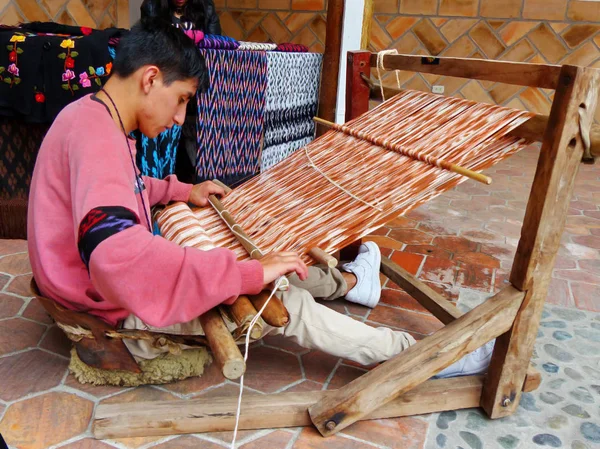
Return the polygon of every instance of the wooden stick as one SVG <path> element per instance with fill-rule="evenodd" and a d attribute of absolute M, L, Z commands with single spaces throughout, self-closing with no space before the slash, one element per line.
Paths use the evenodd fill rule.
<path fill-rule="evenodd" d="M 318 262 L 331 268 L 335 268 L 338 264 L 338 260 L 334 257 L 319 248 L 312 248 L 308 254 L 314 259 Z"/>
<path fill-rule="evenodd" d="M 383 55 L 383 64 L 386 70 L 400 70 L 482 80 L 525 86 L 553 89 L 557 88 L 561 66 L 557 65 L 525 63 L 464 58 L 436 57 L 427 57 L 401 54 L 403 55 Z M 373 53 L 370 58 L 371 67 L 377 67 L 377 54 Z"/>
<path fill-rule="evenodd" d="M 231 215 L 220 201 L 215 195 L 209 195 L 209 201 L 212 206 L 226 223 L 238 241 L 246 250 L 252 259 L 258 260 L 262 258 L 263 254 L 262 252 L 240 226 L 235 221 Z M 281 280 L 279 290 L 286 291 L 289 287 L 289 282 L 287 278 L 283 276 L 277 280 Z"/>
<path fill-rule="evenodd" d="M 326 398 L 309 408 L 311 419 L 322 435 L 329 436 L 341 430 L 377 409 L 391 400 L 409 391 L 456 361 L 509 329 L 525 295 L 511 286 L 509 286 L 471 311 L 387 361 L 337 391 L 335 395 Z"/>
<path fill-rule="evenodd" d="M 430 163 L 424 156 L 411 154 L 402 146 L 389 143 L 383 139 L 372 137 L 362 131 L 353 129 L 346 126 L 327 121 L 318 117 L 313 117 L 314 121 L 329 127 L 335 130 L 372 143 L 386 149 L 397 152 L 403 155 L 440 168 L 445 169 L 485 184 L 489 185 L 493 181 L 490 177 L 466 168 L 433 157 Z"/>
<path fill-rule="evenodd" d="M 230 332 L 227 328 L 221 316 L 217 310 L 213 308 L 200 316 L 200 322 L 204 331 L 213 354 L 223 374 L 227 379 L 234 380 L 240 377 L 245 371 L 245 363 L 242 355 Z"/>
<path fill-rule="evenodd" d="M 232 305 L 226 306 L 234 322 L 239 326 L 243 326 L 249 323 L 257 315 L 257 311 L 247 296 L 242 295 L 238 297 Z M 258 320 L 251 332 L 251 338 L 256 339 L 261 338 L 263 330 Z"/>
<path fill-rule="evenodd" d="M 142 436 L 156 436 L 234 430 L 237 405 L 237 395 L 192 399 L 186 400 L 100 404 L 96 407 L 93 425 L 94 438 L 103 439 Z M 432 380 L 421 385 L 383 406 L 361 419 L 378 419 L 413 415 L 476 407 L 481 393 L 482 376 L 469 376 L 460 378 Z M 239 430 L 309 426 L 311 422 L 307 409 L 318 401 L 336 394 L 336 390 L 295 393 L 282 393 L 265 395 L 255 394 L 245 394 L 242 401 Z"/>
<path fill-rule="evenodd" d="M 514 412 L 519 402 L 525 373 L 532 354 L 555 259 L 562 235 L 578 169 L 584 150 L 580 129 L 580 113 L 584 113 L 583 123 L 591 125 L 596 107 L 600 81 L 600 70 L 563 65 L 551 111 L 524 219 L 521 237 L 511 271 L 510 281 L 518 289 L 528 292 L 510 331 L 497 340 L 482 398 L 482 406 L 491 418 L 504 417 Z"/>
<path fill-rule="evenodd" d="M 370 41 L 371 29 L 371 25 L 373 20 L 374 6 L 374 0 L 364 0 L 363 18 L 362 25 L 360 47 L 362 49 L 367 49 Z"/>
<path fill-rule="evenodd" d="M 261 316 L 266 323 L 274 327 L 284 327 L 289 321 L 289 314 L 287 310 L 280 299 L 275 296 L 273 296 Z M 264 290 L 257 295 L 248 296 L 255 309 L 260 310 L 270 295 L 269 291 Z"/>

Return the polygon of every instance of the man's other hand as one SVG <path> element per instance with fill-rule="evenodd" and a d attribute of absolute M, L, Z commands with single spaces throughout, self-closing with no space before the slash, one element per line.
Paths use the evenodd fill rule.
<path fill-rule="evenodd" d="M 208 205 L 208 199 L 209 195 L 214 195 L 223 196 L 225 192 L 224 189 L 211 181 L 206 181 L 199 184 L 194 185 L 192 189 L 189 197 L 188 202 L 193 204 L 197 206 L 203 207 Z"/>

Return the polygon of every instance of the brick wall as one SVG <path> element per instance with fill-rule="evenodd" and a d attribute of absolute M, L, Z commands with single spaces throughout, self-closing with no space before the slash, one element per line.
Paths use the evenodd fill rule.
<path fill-rule="evenodd" d="M 306 45 L 312 51 L 322 53 L 324 49 L 326 20 L 326 0 L 215 0 L 224 34 L 239 40 L 245 40 L 259 42 L 292 42 Z"/>
<path fill-rule="evenodd" d="M 550 0 L 375 0 L 375 12 L 373 20 L 370 44 L 370 51 L 395 48 L 401 53 L 480 58 L 600 67 L 600 1 Z M 401 72 L 400 77 L 404 87 L 430 91 L 433 85 L 443 85 L 447 94 L 484 102 L 501 104 L 545 114 L 549 112 L 553 91 L 452 78 Z M 384 77 L 385 85 L 396 86 L 396 78 L 391 72 Z M 595 118 L 600 119 L 600 110 Z"/>
<path fill-rule="evenodd" d="M 116 26 L 129 28 L 129 21 L 128 0 L 0 0 L 0 23 L 9 25 L 13 25 L 21 22 L 42 21 L 54 21 L 62 24 L 84 26 L 101 29 Z"/>

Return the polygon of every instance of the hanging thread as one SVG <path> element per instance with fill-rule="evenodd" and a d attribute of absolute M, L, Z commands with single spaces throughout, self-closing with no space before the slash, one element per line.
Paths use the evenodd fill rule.
<path fill-rule="evenodd" d="M 391 49 L 389 50 L 383 50 L 377 53 L 377 68 L 376 66 L 378 76 L 379 86 L 381 91 L 382 101 L 386 100 L 385 98 L 382 77 L 381 74 L 381 70 L 386 71 L 388 70 L 384 66 L 384 55 L 398 55 L 398 51 L 395 49 Z M 401 86 L 399 75 L 399 70 L 394 70 L 397 82 L 398 90 Z"/>

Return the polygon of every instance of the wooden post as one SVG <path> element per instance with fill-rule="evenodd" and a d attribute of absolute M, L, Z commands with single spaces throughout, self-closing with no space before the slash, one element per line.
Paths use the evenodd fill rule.
<path fill-rule="evenodd" d="M 476 308 L 382 364 L 337 391 L 335 395 L 325 398 L 308 409 L 311 419 L 322 435 L 329 436 L 343 429 L 397 397 L 416 387 L 460 358 L 507 331 L 510 327 L 525 295 L 510 285 Z"/>
<path fill-rule="evenodd" d="M 346 91 L 346 112 L 345 120 L 348 121 L 359 116 L 369 110 L 369 101 L 370 91 L 369 87 L 362 78 L 361 74 L 369 78 L 371 69 L 370 63 L 371 53 L 367 51 L 350 51 L 347 56 Z"/>
<path fill-rule="evenodd" d="M 362 25 L 361 38 L 360 49 L 367 50 L 370 40 L 371 26 L 373 18 L 374 8 L 374 0 L 364 0 L 363 21 Z"/>
<path fill-rule="evenodd" d="M 580 113 L 589 119 L 582 121 L 588 125 L 584 132 L 588 132 L 595 112 L 600 80 L 600 71 L 572 66 L 563 66 L 560 75 L 524 220 L 521 237 L 513 265 L 510 280 L 514 287 L 528 293 L 509 332 L 498 338 L 487 378 L 484 385 L 481 404 L 491 418 L 499 418 L 513 413 L 520 400 L 521 390 L 533 348 L 554 263 L 563 230 L 577 172 L 584 150 L 580 129 Z"/>
<path fill-rule="evenodd" d="M 321 86 L 319 100 L 318 116 L 326 119 L 330 121 L 335 121 L 339 73 L 343 26 L 344 4 L 344 0 L 329 0 L 327 10 L 326 38 L 322 72 L 321 75 Z M 317 136 L 321 135 L 327 130 L 322 127 L 317 127 Z"/>
<path fill-rule="evenodd" d="M 213 308 L 199 317 L 201 325 L 204 331 L 215 359 L 222 371 L 222 374 L 228 379 L 235 380 L 245 373 L 245 363 L 242 355 L 232 336 L 216 308 Z"/>

